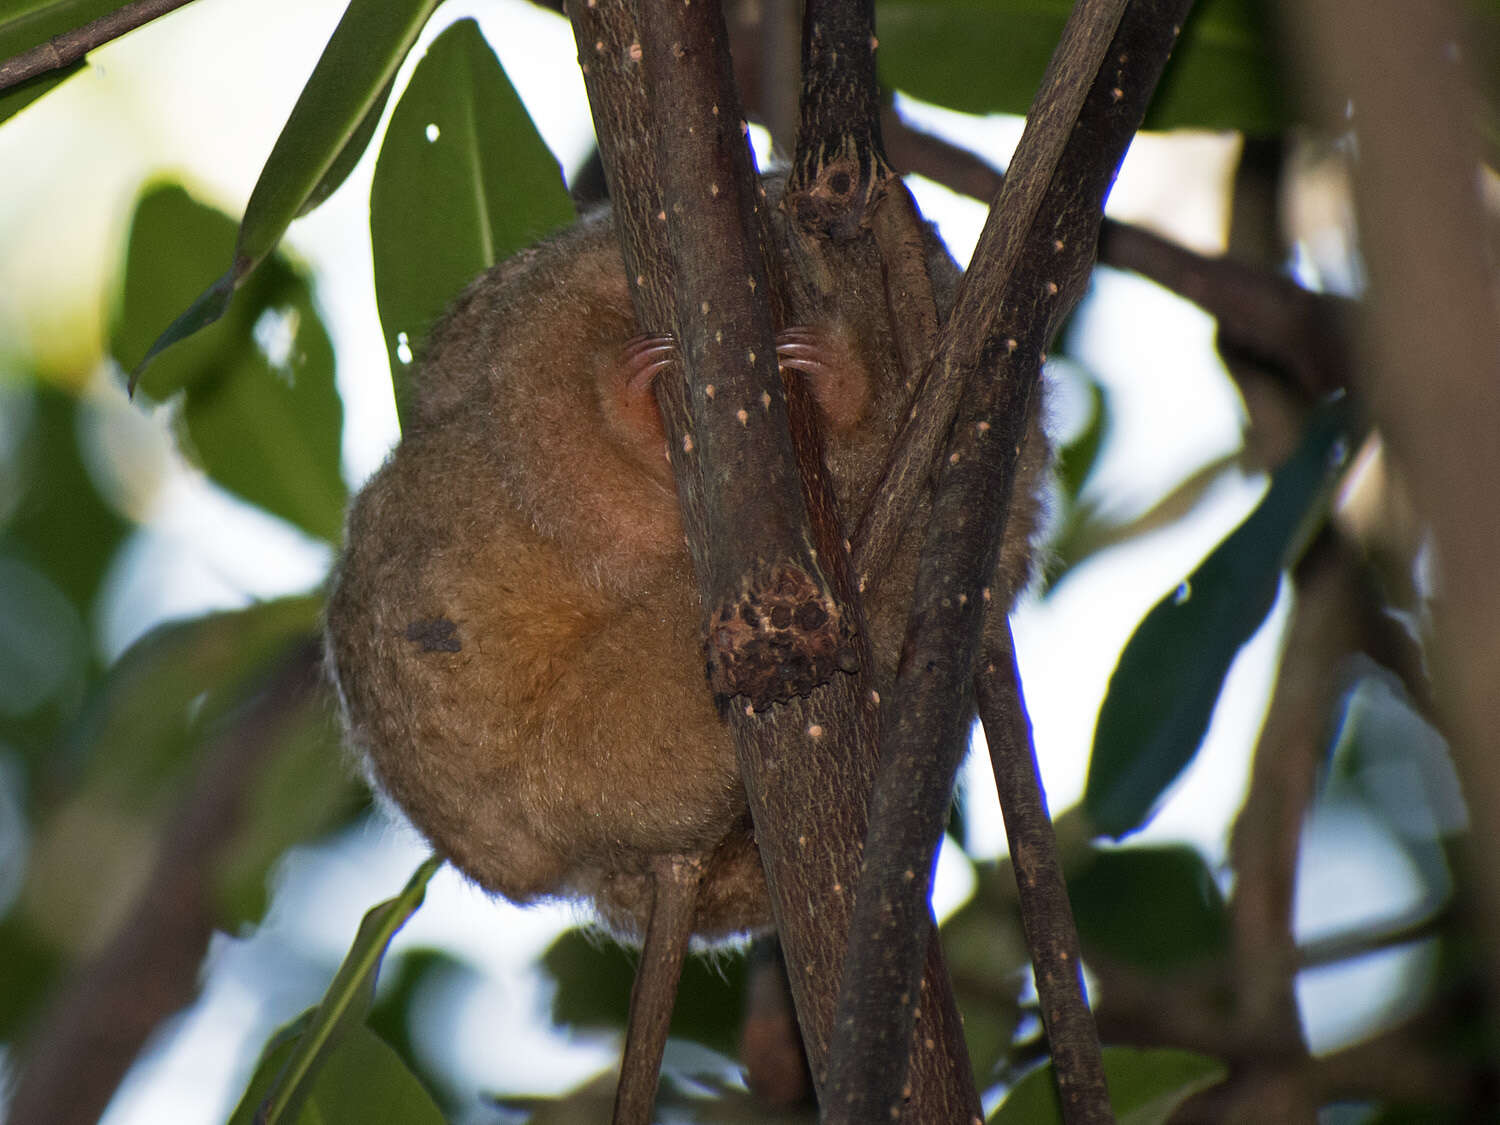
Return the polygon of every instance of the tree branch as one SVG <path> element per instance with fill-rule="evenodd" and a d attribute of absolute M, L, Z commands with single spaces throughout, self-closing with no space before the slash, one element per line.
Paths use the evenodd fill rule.
<path fill-rule="evenodd" d="M 632 989 L 626 1042 L 613 1111 L 613 1125 L 651 1125 L 662 1059 L 683 962 L 690 940 L 700 884 L 704 873 L 702 862 L 695 857 L 658 856 L 653 863 L 653 904 Z"/>
<path fill-rule="evenodd" d="M 80 60 L 90 51 L 190 2 L 192 0 L 135 0 L 118 9 L 70 31 L 52 37 L 42 44 L 0 62 L 0 91 L 5 91 L 42 74 L 67 67 Z"/>
<path fill-rule="evenodd" d="M 987 629 L 982 669 L 976 678 L 977 699 L 1002 810 L 1015 875 L 1021 919 L 1031 957 L 1042 1016 L 1065 1121 L 1110 1120 L 1110 1104 L 1099 1039 L 1083 987 L 1080 946 L 1052 824 L 1049 818 L 1008 621 Z"/>
<path fill-rule="evenodd" d="M 1134 272 L 1197 304 L 1218 321 L 1222 345 L 1256 359 L 1294 386 L 1303 399 L 1314 400 L 1350 384 L 1353 361 L 1350 344 L 1355 302 L 1329 294 L 1310 292 L 1280 272 L 1226 256 L 1203 255 L 1142 227 L 1105 218 L 1099 235 L 1098 262 Z M 888 151 L 895 167 L 916 172 L 979 200 L 995 197 L 1005 176 L 975 154 L 913 128 L 888 107 L 882 116 Z"/>
<path fill-rule="evenodd" d="M 909 513 L 956 414 L 920 565 L 911 618 L 881 755 L 849 954 L 841 987 L 837 1033 L 825 1110 L 830 1121 L 880 1121 L 901 1110 L 904 1061 L 929 919 L 927 904 L 932 866 L 958 765 L 965 751 L 971 684 L 988 588 L 997 560 L 1017 460 L 1046 345 L 1084 287 L 1095 249 L 1104 198 L 1181 27 L 1190 0 L 1082 0 L 1073 11 L 1034 104 L 1004 188 L 994 205 L 914 410 L 880 490 L 880 499 L 896 511 L 895 524 L 865 521 L 857 566 L 862 579 L 871 574 Z"/>

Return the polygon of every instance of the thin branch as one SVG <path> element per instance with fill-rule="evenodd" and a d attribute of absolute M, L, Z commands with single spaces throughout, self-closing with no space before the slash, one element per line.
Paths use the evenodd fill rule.
<path fill-rule="evenodd" d="M 659 1074 L 683 962 L 690 942 L 699 889 L 705 869 L 697 857 L 660 856 L 653 863 L 654 900 L 632 989 L 626 1040 L 612 1118 L 614 1125 L 649 1125 L 652 1119 Z"/>
<path fill-rule="evenodd" d="M 976 692 L 1015 873 L 1020 914 L 1032 961 L 1040 1006 L 1065 1121 L 1110 1121 L 1110 1105 L 1098 1034 L 1083 988 L 1080 947 L 1052 823 L 1049 818 L 1008 621 L 987 630 L 982 669 L 976 678 Z"/>
<path fill-rule="evenodd" d="M 883 1121 L 902 1107 L 905 1049 L 912 1025 L 922 953 L 929 931 L 928 897 L 932 862 L 966 740 L 970 692 L 988 588 L 996 565 L 1015 469 L 1045 349 L 1062 318 L 1082 293 L 1093 258 L 1105 194 L 1145 111 L 1190 0 L 1083 0 L 1074 8 L 1034 104 L 1005 185 L 994 205 L 915 408 L 912 426 L 901 436 L 878 500 L 896 510 L 894 521 L 864 521 L 857 565 L 862 580 L 884 564 L 944 441 L 948 449 L 921 558 L 911 619 L 881 753 L 849 953 L 846 959 L 825 1114 L 830 1121 Z"/>
<path fill-rule="evenodd" d="M 0 62 L 0 91 L 7 90 L 40 75 L 72 65 L 93 50 L 187 4 L 192 0 L 134 0 L 118 9 L 70 31 L 52 37 L 44 43 Z"/>
<path fill-rule="evenodd" d="M 1353 362 L 1350 340 L 1355 301 L 1307 290 L 1280 272 L 1229 257 L 1200 254 L 1142 227 L 1106 218 L 1100 231 L 1098 262 L 1137 273 L 1192 302 L 1217 319 L 1223 344 L 1260 361 L 1274 373 L 1291 382 L 1304 399 L 1313 400 L 1350 385 Z M 994 198 L 1005 176 L 974 153 L 917 130 L 888 107 L 883 116 L 887 149 L 896 168 L 917 172 L 963 194 L 982 199 Z"/>

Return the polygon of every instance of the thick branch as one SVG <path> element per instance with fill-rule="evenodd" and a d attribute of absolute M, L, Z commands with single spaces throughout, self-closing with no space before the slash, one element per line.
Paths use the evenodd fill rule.
<path fill-rule="evenodd" d="M 94 49 L 190 2 L 190 0 L 136 0 L 82 26 L 58 35 L 35 47 L 0 62 L 0 91 L 7 90 L 40 75 L 72 65 Z"/>
<path fill-rule="evenodd" d="M 839 675 L 812 694 L 760 712 L 738 703 L 730 709 L 730 720 L 810 1063 L 816 1075 L 825 1070 L 837 981 L 866 820 L 866 798 L 873 776 L 877 712 L 865 675 Z M 640 323 L 661 325 L 673 322 L 672 275 L 654 153 L 639 138 L 652 135 L 641 62 L 646 49 L 637 40 L 631 13 L 623 1 L 571 7 L 575 31 Z M 813 410 L 792 411 L 803 476 L 820 552 L 841 589 L 850 585 L 839 544 L 842 534 L 809 426 Z M 705 521 L 692 470 L 679 472 L 685 524 L 696 562 L 707 555 Z M 677 401 L 665 400 L 664 416 L 679 449 L 688 410 L 679 391 Z M 732 125 L 739 121 L 731 100 L 709 100 Z M 709 458 L 677 458 L 679 471 L 712 466 Z M 731 482 L 746 490 L 759 487 L 754 471 Z M 754 295 L 764 301 L 771 296 L 761 284 Z M 711 247 L 711 256 L 726 254 L 726 247 Z"/>
<path fill-rule="evenodd" d="M 932 866 L 956 771 L 966 749 L 969 694 L 989 583 L 997 561 L 1016 464 L 1046 345 L 1087 281 L 1108 188 L 1148 102 L 1191 0 L 1082 0 L 1074 10 L 1035 101 L 1004 188 L 994 206 L 907 429 L 880 498 L 908 511 L 956 413 L 921 561 L 911 619 L 881 756 L 850 949 L 843 977 L 827 1108 L 832 1120 L 884 1120 L 901 1107 L 904 1053 L 929 920 L 927 904 Z M 857 569 L 869 575 L 901 525 L 876 533 L 868 521 Z"/>

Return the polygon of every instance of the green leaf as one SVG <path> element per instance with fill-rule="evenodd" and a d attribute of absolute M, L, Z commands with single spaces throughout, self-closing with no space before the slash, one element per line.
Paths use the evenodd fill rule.
<path fill-rule="evenodd" d="M 231 264 L 152 344 L 133 371 L 137 375 L 162 352 L 211 324 L 227 310 L 227 296 L 240 287 L 277 245 L 290 223 L 332 193 L 352 169 L 373 133 L 397 72 L 438 0 L 351 0 L 278 138 L 249 199 L 232 253 L 216 256 L 215 262 Z M 197 273 L 197 283 L 217 271 L 217 267 Z"/>
<path fill-rule="evenodd" d="M 115 662 L 69 738 L 76 755 L 88 757 L 85 784 L 109 794 L 122 807 L 140 809 L 161 805 L 185 774 L 203 732 L 238 704 L 273 659 L 317 633 L 322 601 L 314 596 L 274 600 L 242 610 L 222 612 L 159 626 L 140 639 Z"/>
<path fill-rule="evenodd" d="M 543 956 L 543 966 L 557 982 L 551 1016 L 558 1025 L 585 1028 L 623 1029 L 626 1025 L 637 956 L 608 939 L 574 929 L 561 935 Z M 671 1034 L 728 1053 L 736 1051 L 747 967 L 744 953 L 717 952 L 711 957 L 693 954 L 685 959 L 670 1028 Z"/>
<path fill-rule="evenodd" d="M 1228 919 L 1224 900 L 1204 860 L 1194 848 L 1184 845 L 1096 849 L 1091 860 L 1068 879 L 1068 890 L 1086 957 L 1101 952 L 1120 962 L 1165 975 L 1226 950 L 1228 941 Z"/>
<path fill-rule="evenodd" d="M 1282 570 L 1299 554 L 1309 523 L 1321 516 L 1337 470 L 1343 465 L 1348 449 L 1346 407 L 1335 403 L 1316 412 L 1298 449 L 1274 475 L 1262 502 L 1183 582 L 1148 613 L 1125 646 L 1100 709 L 1083 805 L 1096 832 L 1118 838 L 1141 827 L 1163 793 L 1196 755 L 1233 658 L 1263 622 L 1274 603 Z"/>
<path fill-rule="evenodd" d="M 429 880 L 444 861 L 433 855 L 418 867 L 401 893 L 366 912 L 349 951 L 317 1008 L 302 1017 L 266 1049 L 246 1094 L 231 1119 L 231 1125 L 268 1125 L 346 1121 L 387 1120 L 394 1122 L 443 1120 L 435 1106 L 412 1117 L 384 1108 L 373 1117 L 366 1115 L 318 1115 L 325 1078 L 344 1092 L 345 1076 L 352 1073 L 338 1057 L 352 1043 L 354 1052 L 369 1053 L 367 1036 L 380 1042 L 364 1024 L 373 1004 L 377 973 L 391 939 L 422 903 Z M 397 1069 L 415 1083 L 395 1052 L 386 1046 L 387 1058 L 378 1065 L 383 1074 Z"/>
<path fill-rule="evenodd" d="M 277 1035 L 263 1053 L 250 1085 L 231 1119 L 231 1125 L 258 1125 L 262 1121 L 279 1120 L 304 1125 L 336 1125 L 343 1122 L 386 1123 L 397 1125 L 441 1125 L 444 1118 L 425 1086 L 407 1067 L 398 1054 L 373 1031 L 357 1024 L 326 1056 L 299 1109 L 276 1118 L 257 1118 L 256 1113 L 298 1047 L 298 1036 L 310 1024 L 311 1011 Z"/>
<path fill-rule="evenodd" d="M 275 258 L 231 299 L 222 318 L 158 359 L 142 381 L 142 390 L 161 402 L 182 391 L 181 428 L 190 450 L 217 484 L 328 542 L 339 541 L 347 493 L 341 470 L 342 406 L 333 382 L 333 351 L 306 279 L 283 259 Z M 126 368 L 145 349 L 155 325 L 187 299 L 207 263 L 226 256 L 235 235 L 232 220 L 192 200 L 180 187 L 161 185 L 148 190 L 137 204 L 130 231 L 122 302 L 111 331 L 111 353 Z M 229 299 L 229 290 L 212 291 Z"/>
<path fill-rule="evenodd" d="M 1110 1091 L 1110 1101 L 1119 1125 L 1163 1125 L 1184 1100 L 1224 1079 L 1228 1069 L 1218 1060 L 1183 1050 L 1106 1047 L 1103 1051 L 1104 1068 Z M 1060 1125 L 1063 1121 L 1050 1062 L 1029 1072 L 1013 1087 L 990 1120 L 990 1125 Z"/>
<path fill-rule="evenodd" d="M 428 48 L 392 115 L 375 169 L 370 203 L 374 272 L 378 307 L 391 365 L 398 409 L 404 421 L 409 399 L 408 372 L 429 328 L 451 300 L 485 269 L 575 218 L 556 159 L 545 146 L 500 65 L 472 19 L 463 19 L 444 31 Z"/>
<path fill-rule="evenodd" d="M 1027 113 L 1072 6 L 1071 0 L 881 0 L 876 9 L 880 44 L 878 62 L 882 82 L 928 101 L 971 113 Z M 1189 18 L 1145 121 L 1148 129 L 1188 127 L 1275 132 L 1287 123 L 1280 82 L 1261 4 L 1253 0 L 1200 0 Z"/>

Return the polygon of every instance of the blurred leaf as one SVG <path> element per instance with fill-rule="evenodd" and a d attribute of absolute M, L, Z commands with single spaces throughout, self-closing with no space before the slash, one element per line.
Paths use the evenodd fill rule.
<path fill-rule="evenodd" d="M 276 739 L 276 747 L 257 773 L 245 799 L 235 834 L 222 853 L 225 858 L 215 873 L 219 927 L 233 934 L 239 925 L 262 918 L 268 899 L 268 872 L 281 855 L 293 845 L 336 829 L 365 805 L 366 790 L 346 766 L 341 737 L 328 691 L 315 691 L 298 701 L 291 712 L 278 717 L 278 729 L 265 735 Z"/>
<path fill-rule="evenodd" d="M 557 982 L 552 1008 L 553 1021 L 562 1026 L 619 1030 L 626 1026 L 637 957 L 608 938 L 576 929 L 563 933 L 544 954 L 542 965 Z M 718 951 L 710 955 L 693 954 L 686 957 L 669 1033 L 729 1054 L 736 1050 L 745 988 L 746 960 L 743 951 Z"/>
<path fill-rule="evenodd" d="M 1021 928 L 1013 870 L 1009 863 L 985 863 L 975 864 L 976 886 L 971 898 L 942 924 L 940 933 L 945 956 L 959 1006 L 964 1013 L 963 1030 L 975 1074 L 982 1085 L 991 1081 L 999 1068 L 1006 1063 L 1021 1019 L 1021 991 L 1029 958 Z"/>
<path fill-rule="evenodd" d="M 1100 709 L 1083 804 L 1098 833 L 1117 838 L 1141 827 L 1165 790 L 1181 773 L 1197 752 L 1232 660 L 1272 609 L 1283 569 L 1300 550 L 1309 521 L 1320 516 L 1336 473 L 1347 457 L 1346 410 L 1339 404 L 1316 411 L 1300 446 L 1274 476 L 1261 504 L 1179 586 L 1148 613 L 1125 646 Z"/>
<path fill-rule="evenodd" d="M 99 494 L 86 468 L 78 439 L 79 405 L 71 395 L 39 382 L 29 396 L 29 419 L 19 437 L 12 496 L 6 499 L 16 505 L 0 529 L 0 543 L 38 567 L 64 594 L 81 616 L 88 617 L 106 571 L 130 525 Z"/>
<path fill-rule="evenodd" d="M 1087 420 L 1077 436 L 1056 451 L 1054 468 L 1064 496 L 1070 504 L 1075 503 L 1085 483 L 1097 462 L 1099 453 L 1109 432 L 1109 404 L 1103 385 L 1091 376 L 1079 375 L 1079 380 L 1083 383 L 1089 402 Z"/>
<path fill-rule="evenodd" d="M 326 1122 L 385 1120 L 395 1122 L 442 1121 L 441 1113 L 395 1053 L 364 1025 L 373 1004 L 377 972 L 390 940 L 423 901 L 428 881 L 444 860 L 433 855 L 418 867 L 401 893 L 366 912 L 349 951 L 318 1007 L 301 1017 L 269 1044 L 231 1121 L 231 1125 L 321 1125 Z M 369 1083 L 394 1099 L 388 1108 L 374 1101 L 375 1114 L 346 1111 L 353 1103 L 322 1100 L 359 1096 L 348 1087 L 359 1084 L 359 1069 L 349 1061 L 373 1065 Z M 422 1092 L 420 1101 L 413 1096 L 411 1086 Z M 369 1047 L 373 1039 L 384 1051 Z"/>
<path fill-rule="evenodd" d="M 939 105 L 971 113 L 1027 113 L 1073 4 L 1066 0 L 881 0 L 876 9 L 880 37 L 879 68 L 883 83 Z M 1202 0 L 1194 7 L 1162 79 L 1144 125 L 1150 129 L 1190 127 L 1266 133 L 1278 131 L 1288 123 L 1280 79 L 1262 5 L 1256 0 Z"/>
<path fill-rule="evenodd" d="M 1069 896 L 1086 956 L 1101 952 L 1133 966 L 1165 974 L 1226 950 L 1230 931 L 1224 899 L 1205 862 L 1196 850 L 1183 844 L 1096 850 L 1092 860 L 1068 879 Z"/>
<path fill-rule="evenodd" d="M 1243 451 L 1235 451 L 1202 465 L 1143 513 L 1123 520 L 1110 516 L 1098 503 L 1085 498 L 1067 511 L 1062 526 L 1049 542 L 1048 593 L 1074 568 L 1102 551 L 1172 525 L 1188 517 L 1206 500 L 1211 491 L 1227 474 L 1240 466 L 1244 458 Z"/>
<path fill-rule="evenodd" d="M 1184 1050 L 1104 1047 L 1103 1056 L 1111 1103 L 1119 1125 L 1163 1125 L 1185 1099 L 1223 1079 L 1228 1071 L 1220 1061 Z M 1049 1062 L 1029 1072 L 1013 1088 L 989 1120 L 991 1125 L 1061 1125 L 1062 1115 Z"/>
<path fill-rule="evenodd" d="M 485 979 L 482 973 L 450 953 L 436 949 L 407 949 L 393 962 L 387 962 L 382 969 L 378 999 L 367 1020 L 369 1027 L 394 1049 L 404 1062 L 429 1088 L 443 1093 L 449 1080 L 432 1070 L 414 1042 L 412 1028 L 425 1011 L 423 1001 L 439 990 L 446 995 L 477 989 Z"/>
<path fill-rule="evenodd" d="M 304 277 L 278 257 L 235 294 L 223 319 L 156 361 L 140 386 L 159 402 L 184 393 L 181 420 L 192 453 L 218 484 L 328 542 L 339 541 L 346 493 L 341 471 L 342 406 L 334 386 L 332 346 Z M 131 226 L 122 303 L 111 332 L 111 352 L 124 367 L 143 351 L 155 326 L 185 301 L 208 263 L 227 255 L 234 235 L 232 220 L 192 200 L 180 187 L 163 185 L 147 190 L 137 205 Z"/>
<path fill-rule="evenodd" d="M 252 192 L 231 253 L 215 254 L 213 268 L 193 272 L 193 289 L 228 260 L 229 268 L 195 299 L 184 298 L 172 303 L 172 308 L 189 308 L 150 344 L 132 370 L 132 381 L 163 352 L 216 321 L 230 307 L 230 298 L 277 245 L 289 224 L 331 194 L 357 162 L 373 131 L 396 74 L 438 0 L 351 0 L 282 130 Z"/>
<path fill-rule="evenodd" d="M 430 45 L 394 111 L 376 165 L 369 203 L 377 300 L 402 420 L 409 404 L 408 371 L 430 326 L 467 284 L 492 265 L 576 217 L 556 160 L 542 141 L 500 65 L 471 18 L 450 26 Z"/>
<path fill-rule="evenodd" d="M 20 560 L 0 555 L 0 720 L 25 717 L 48 705 L 54 705 L 63 713 L 71 713 L 83 691 L 88 665 L 88 642 L 82 623 L 72 604 L 46 575 Z"/>
<path fill-rule="evenodd" d="M 252 1081 L 230 1120 L 232 1125 L 260 1125 L 260 1121 L 279 1120 L 294 1125 L 337 1125 L 344 1122 L 385 1123 L 392 1125 L 439 1125 L 445 1119 L 423 1083 L 409 1071 L 397 1053 L 369 1028 L 357 1024 L 327 1055 L 300 1107 L 291 1115 L 261 1119 L 255 1115 L 295 1051 L 299 1037 L 310 1023 L 311 1013 L 307 1013 L 274 1037 L 262 1054 Z"/>
<path fill-rule="evenodd" d="M 75 753 L 88 755 L 88 785 L 111 794 L 122 806 L 140 809 L 159 805 L 166 790 L 182 777 L 203 730 L 241 701 L 248 686 L 263 673 L 272 659 L 317 632 L 322 600 L 307 596 L 270 601 L 242 610 L 220 612 L 156 627 L 121 655 L 88 705 L 70 739 Z"/>
<path fill-rule="evenodd" d="M 41 940 L 31 927 L 13 913 L 0 921 L 0 1041 L 14 1043 L 25 1031 L 62 972 L 70 963 L 62 950 Z"/>

